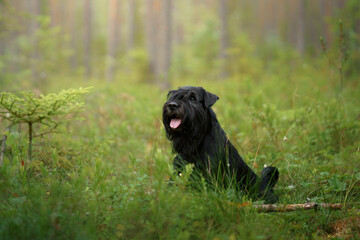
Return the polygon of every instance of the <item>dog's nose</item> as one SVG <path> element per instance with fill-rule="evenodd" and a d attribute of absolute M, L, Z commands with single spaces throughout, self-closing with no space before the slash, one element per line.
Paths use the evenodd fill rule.
<path fill-rule="evenodd" d="M 168 103 L 169 108 L 172 110 L 173 110 L 179 107 L 179 104 L 175 102 L 172 102 Z"/>

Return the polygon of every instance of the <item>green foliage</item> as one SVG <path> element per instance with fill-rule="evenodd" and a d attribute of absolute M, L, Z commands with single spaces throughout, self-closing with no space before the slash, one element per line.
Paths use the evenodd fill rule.
<path fill-rule="evenodd" d="M 346 1 L 344 8 L 339 12 L 339 16 L 343 21 L 345 37 L 349 51 L 349 58 L 351 59 L 345 67 L 344 72 L 348 78 L 356 76 L 360 73 L 360 67 L 359 69 L 360 61 L 360 35 L 358 30 L 359 28 L 359 24 L 358 20 L 360 17 L 360 5 L 359 1 L 355 0 Z"/>
<path fill-rule="evenodd" d="M 20 92 L 18 97 L 16 94 L 5 92 L 0 93 L 0 103 L 1 109 L 0 116 L 5 119 L 9 120 L 12 124 L 19 123 L 41 123 L 55 129 L 58 123 L 54 121 L 54 117 L 64 116 L 70 113 L 78 111 L 83 107 L 84 103 L 77 100 L 81 95 L 89 92 L 89 88 L 80 88 L 78 89 L 73 89 L 63 90 L 57 94 L 53 93 L 46 95 L 41 94 L 38 98 L 34 93 L 28 92 Z"/>
<path fill-rule="evenodd" d="M 4 16 L 11 21 L 2 21 L 5 31 L 1 33 L 0 38 L 5 40 L 12 37 L 8 29 L 14 29 L 23 30 L 28 33 L 28 29 L 21 29 L 28 25 L 24 24 L 25 21 L 32 21 L 37 27 L 33 33 L 29 34 L 20 34 L 12 41 L 7 45 L 0 57 L 0 77 L 3 81 L 13 83 L 15 82 L 23 84 L 26 88 L 29 82 L 22 82 L 21 79 L 32 79 L 35 85 L 39 86 L 45 83 L 50 75 L 54 73 L 59 74 L 58 68 L 61 68 L 64 74 L 68 68 L 68 58 L 74 54 L 70 49 L 64 47 L 68 45 L 68 37 L 62 33 L 60 27 L 55 27 L 51 26 L 51 20 L 49 16 L 40 15 L 38 16 L 28 16 L 15 11 L 9 7 L 4 7 Z M 22 54 L 14 54 L 14 48 Z M 61 50 L 57 50 L 61 47 Z"/>
<path fill-rule="evenodd" d="M 256 55 L 255 46 L 249 43 L 251 42 L 246 35 L 242 34 L 243 35 L 236 36 L 234 41 L 231 47 L 227 50 L 228 58 L 228 70 L 233 73 L 240 78 L 243 76 L 250 76 L 257 80 L 259 72 L 264 68 L 263 63 L 260 59 L 252 57 Z"/>
<path fill-rule="evenodd" d="M 339 77 L 339 86 L 338 95 L 340 95 L 342 91 L 344 83 L 343 84 L 344 79 L 344 75 L 343 77 L 344 71 L 344 67 L 348 59 L 349 55 L 349 51 L 345 43 L 345 39 L 343 26 L 343 22 L 339 19 L 339 33 L 337 46 L 330 51 L 328 50 L 324 40 L 321 36 L 320 40 L 322 45 L 323 51 L 330 65 L 338 71 Z"/>
<path fill-rule="evenodd" d="M 208 78 L 214 78 L 217 73 L 217 59 L 219 47 L 218 46 L 219 36 L 217 35 L 215 30 L 216 26 L 214 22 L 209 20 L 194 33 L 189 40 L 189 45 L 179 46 L 177 51 L 175 51 L 174 62 L 174 66 L 172 72 L 176 75 L 197 77 L 198 78 L 204 78 L 205 76 Z"/>
<path fill-rule="evenodd" d="M 220 100 L 213 107 L 223 128 L 246 162 L 259 174 L 264 164 L 278 166 L 281 178 L 275 188 L 282 204 L 304 203 L 308 197 L 311 201 L 341 203 L 346 209 L 335 211 L 323 209 L 316 211 L 300 211 L 284 213 L 259 213 L 250 207 L 240 208 L 228 202 L 246 203 L 254 200 L 235 192 L 233 188 L 214 187 L 201 178 L 194 189 L 189 181 L 193 169 L 190 164 L 182 176 L 174 176 L 171 162 L 174 155 L 162 129 L 161 110 L 167 95 L 155 86 L 146 84 L 142 79 L 146 77 L 146 56 L 144 51 L 136 50 L 122 60 L 132 68 L 121 68 L 115 82 L 105 84 L 102 78 L 90 83 L 96 86 L 85 98 L 86 111 L 73 115 L 85 104 L 77 99 L 89 89 L 64 90 L 60 93 L 37 97 L 27 92 L 17 94 L 1 93 L 6 107 L 1 110 L 1 116 L 13 122 L 35 121 L 37 135 L 49 131 L 54 126 L 80 116 L 84 121 L 74 121 L 58 134 L 38 139 L 32 162 L 25 164 L 28 137 L 17 124 L 13 126 L 6 142 L 6 150 L 3 164 L 0 168 L 0 239 L 47 239 L 51 238 L 78 239 L 300 239 L 359 238 L 360 164 L 360 120 L 360 90 L 358 81 L 344 81 L 341 101 L 336 96 L 337 82 L 333 81 L 333 72 L 322 59 L 300 60 L 295 53 L 283 47 L 275 40 L 266 47 L 266 53 L 256 47 L 244 36 L 239 36 L 229 51 L 231 75 L 224 81 L 210 81 L 208 77 L 217 73 L 216 63 L 207 58 L 215 55 L 217 38 L 210 29 L 214 27 L 210 25 L 193 37 L 199 56 L 196 60 L 190 52 L 181 52 L 175 62 L 181 71 L 176 72 L 173 87 L 184 85 L 200 85 L 219 96 Z M 83 79 L 57 77 L 42 87 L 42 91 L 53 92 L 57 89 L 84 85 Z M 5 130 L 10 121 L 0 121 L 0 128 Z M 61 108 L 55 99 L 63 99 Z M 356 79 L 358 75 L 351 75 L 349 79 Z M 200 44 L 209 39 L 205 47 Z M 352 57 L 347 64 L 352 65 Z M 48 124 L 41 127 L 43 121 Z"/>
<path fill-rule="evenodd" d="M 232 188 L 213 188 L 200 179 L 200 188 L 190 188 L 189 179 L 192 170 L 190 164 L 182 176 L 173 176 L 171 162 L 173 155 L 161 125 L 161 107 L 167 95 L 153 86 L 140 84 L 132 85 L 124 81 L 110 85 L 95 83 L 96 88 L 86 97 L 87 111 L 82 113 L 83 122 L 73 122 L 66 133 L 39 142 L 33 161 L 29 164 L 22 165 L 26 143 L 25 135 L 14 130 L 7 141 L 12 157 L 5 157 L 3 165 L 0 169 L 0 219 L 0 239 L 26 238 L 125 239 L 215 239 L 266 239 L 270 236 L 276 239 L 317 238 L 341 235 L 335 228 L 339 222 L 345 222 L 344 227 L 350 236 L 356 237 L 358 228 L 356 224 L 360 188 L 359 173 L 359 122 L 357 118 L 359 110 L 358 89 L 344 89 L 345 106 L 339 103 L 333 94 L 318 94 L 318 89 L 300 86 L 309 85 L 307 75 L 313 73 L 313 69 L 302 69 L 293 81 L 299 85 L 297 92 L 292 89 L 298 86 L 281 85 L 282 77 L 272 76 L 265 80 L 248 77 L 248 81 L 229 80 L 221 82 L 199 82 L 208 90 L 218 94 L 220 98 L 214 107 L 220 122 L 249 165 L 259 174 L 263 164 L 273 164 L 280 168 L 281 177 L 276 189 L 280 195 L 282 203 L 304 203 L 306 198 L 319 202 L 338 202 L 348 206 L 349 210 L 333 211 L 327 210 L 269 214 L 259 213 L 250 208 L 239 208 L 227 202 L 248 202 L 252 200 L 235 193 Z M 194 83 L 190 80 L 182 79 L 174 85 Z M 317 88 L 322 88 L 326 80 L 319 79 Z M 175 184 L 169 186 L 168 181 L 171 176 Z M 326 74 L 320 76 L 327 78 Z"/>
<path fill-rule="evenodd" d="M 41 95 L 37 98 L 34 93 L 28 92 L 20 92 L 18 97 L 16 94 L 5 92 L 0 93 L 0 117 L 9 121 L 11 125 L 26 123 L 29 128 L 29 160 L 31 160 L 32 138 L 37 136 L 41 136 L 55 131 L 60 123 L 66 122 L 65 116 L 71 113 L 75 113 L 81 110 L 84 103 L 82 102 L 78 102 L 78 98 L 82 95 L 89 92 L 89 88 L 80 88 L 78 89 L 73 89 L 63 90 L 57 94 L 52 93 L 47 95 Z M 44 132 L 38 133 L 34 136 L 33 124 L 38 124 L 47 129 Z"/>

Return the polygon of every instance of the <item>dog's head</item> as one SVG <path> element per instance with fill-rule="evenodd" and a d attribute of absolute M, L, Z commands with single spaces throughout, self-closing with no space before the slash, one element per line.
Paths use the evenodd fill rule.
<path fill-rule="evenodd" d="M 198 137 L 204 134 L 208 126 L 210 119 L 210 112 L 209 110 L 214 103 L 219 99 L 219 97 L 207 91 L 201 87 L 193 87 L 185 86 L 187 87 L 182 87 L 176 90 L 169 91 L 167 101 L 163 107 L 163 122 L 167 135 L 170 140 L 177 136 L 182 135 L 182 137 Z"/>

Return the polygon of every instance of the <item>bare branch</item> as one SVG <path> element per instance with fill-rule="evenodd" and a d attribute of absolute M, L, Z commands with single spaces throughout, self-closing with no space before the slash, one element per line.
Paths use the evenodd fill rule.
<path fill-rule="evenodd" d="M 10 113 L 17 117 L 17 118 L 22 119 L 22 116 L 20 115 L 16 112 L 12 110 L 13 106 L 17 100 L 15 100 L 11 103 L 10 107 L 6 105 L 3 105 L 8 111 Z"/>
<path fill-rule="evenodd" d="M 319 204 L 315 202 L 311 202 L 302 204 L 271 204 L 253 205 L 250 203 L 238 203 L 230 202 L 230 204 L 240 208 L 247 207 L 251 207 L 255 208 L 260 212 L 287 212 L 301 210 L 317 209 L 322 208 L 336 210 L 340 210 L 344 207 L 343 206 L 342 204 L 332 203 L 323 203 Z"/>
<path fill-rule="evenodd" d="M 54 133 L 58 132 L 54 130 L 58 127 L 58 125 L 56 122 L 55 125 L 49 130 L 33 136 L 34 137 L 42 137 L 42 136 L 50 133 Z"/>

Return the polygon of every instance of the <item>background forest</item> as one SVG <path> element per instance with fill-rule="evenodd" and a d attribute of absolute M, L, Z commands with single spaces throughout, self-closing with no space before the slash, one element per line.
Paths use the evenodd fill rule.
<path fill-rule="evenodd" d="M 360 239 L 360 220 L 360 2 L 355 0 L 78 0 L 0 0 L 0 239 Z M 251 204 L 262 204 L 234 191 L 232 186 L 225 189 L 210 188 L 204 181 L 199 191 L 187 187 L 191 167 L 182 177 L 173 175 L 171 162 L 174 156 L 163 129 L 161 119 L 162 106 L 166 99 L 167 91 L 185 85 L 201 86 L 221 98 L 213 107 L 222 126 L 248 165 L 258 174 L 265 164 L 277 166 L 281 177 L 276 188 L 281 204 L 305 203 L 307 199 L 319 203 L 340 203 L 342 210 L 324 209 L 269 213 L 258 212 Z M 176 184 L 168 186 L 171 177 Z"/>

